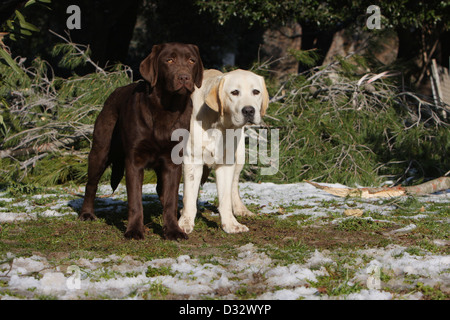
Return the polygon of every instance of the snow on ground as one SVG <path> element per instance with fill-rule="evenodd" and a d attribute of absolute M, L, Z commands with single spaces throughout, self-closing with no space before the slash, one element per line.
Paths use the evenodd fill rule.
<path fill-rule="evenodd" d="M 280 265 L 251 243 L 238 247 L 238 255 L 233 258 L 216 257 L 206 262 L 201 262 L 193 256 L 181 255 L 176 258 L 155 259 L 148 261 L 137 260 L 129 256 L 122 257 L 111 255 L 105 258 L 80 259 L 68 261 L 63 265 L 55 265 L 42 256 L 16 257 L 12 252 L 0 258 L 0 299 L 33 299 L 51 296 L 60 299 L 96 299 L 100 298 L 133 299 L 174 297 L 192 299 L 216 298 L 237 300 L 239 289 L 251 287 L 253 292 L 258 292 L 256 299 L 421 299 L 423 293 L 412 289 L 417 280 L 430 287 L 439 285 L 448 292 L 450 284 L 450 257 L 430 254 L 414 255 L 406 252 L 406 247 L 391 245 L 384 248 L 368 248 L 355 252 L 356 256 L 347 267 L 356 270 L 353 277 L 341 284 L 350 288 L 358 283 L 366 284 L 363 288 L 348 294 L 329 295 L 312 286 L 321 277 L 328 275 L 329 266 L 336 265 L 336 254 L 327 250 L 313 252 L 305 262 Z M 242 183 L 240 187 L 242 197 L 247 204 L 258 204 L 261 214 L 270 214 L 278 211 L 280 207 L 287 207 L 295 205 L 295 209 L 284 215 L 309 214 L 312 219 L 349 208 L 353 200 L 338 198 L 304 183 L 280 185 L 269 183 Z M 25 200 L 15 205 L 21 208 L 21 213 L 9 212 L 0 208 L 0 222 L 9 222 L 14 220 L 33 219 L 36 215 L 33 210 L 34 206 L 31 201 Z M 68 208 L 67 198 L 61 199 L 55 205 L 38 214 L 45 216 L 55 216 L 74 213 L 73 209 Z M 389 205 L 380 206 L 377 200 L 358 202 L 359 208 L 386 215 L 395 208 Z M 216 196 L 215 184 L 206 183 L 200 194 L 200 202 L 213 201 Z M 450 193 L 427 196 L 426 202 L 450 202 Z M 111 203 L 125 200 L 125 187 L 121 186 L 110 199 Z M 328 208 L 319 205 L 324 201 L 336 201 L 342 204 L 337 208 Z M 155 185 L 144 185 L 143 194 L 156 194 Z M 102 185 L 98 194 L 110 194 L 110 188 Z M 0 202 L 8 202 L 12 200 L 0 194 Z M 35 197 L 55 197 L 59 195 L 44 195 Z M 391 288 L 389 292 L 382 289 L 387 287 Z M 401 294 L 403 289 L 410 293 Z M 425 218 L 418 215 L 414 219 Z M 449 245 L 445 240 L 442 245 Z M 382 278 L 381 274 L 390 276 Z"/>
<path fill-rule="evenodd" d="M 347 199 L 345 201 L 341 198 L 331 195 L 306 183 L 283 184 L 265 183 L 240 183 L 240 194 L 246 204 L 256 204 L 259 208 L 259 214 L 267 214 L 278 212 L 280 207 L 288 207 L 294 205 L 298 208 L 280 217 L 300 214 L 309 215 L 313 218 L 326 216 L 331 212 L 341 214 L 347 209 L 351 208 L 355 202 Z M 31 196 L 35 199 L 46 197 L 61 197 L 60 201 L 43 212 L 35 213 L 35 204 L 30 200 L 25 200 L 12 206 L 21 207 L 23 212 L 6 212 L 0 206 L 0 222 L 4 222 L 34 218 L 38 215 L 43 216 L 54 217 L 68 214 L 77 215 L 68 205 L 65 195 L 48 194 Z M 358 207 L 366 211 L 370 211 L 385 215 L 396 208 L 392 205 L 378 205 L 384 201 L 380 198 L 357 203 Z M 213 202 L 217 195 L 216 185 L 212 183 L 205 183 L 200 192 L 199 203 Z M 104 203 L 108 201 L 117 208 L 117 204 L 125 206 L 126 196 L 125 186 L 121 184 L 111 197 L 103 198 Z M 421 198 L 431 202 L 450 202 L 450 191 L 432 195 Z M 146 196 L 150 195 L 151 200 L 157 199 L 155 184 L 143 185 L 144 205 L 146 200 Z M 109 185 L 101 185 L 98 192 L 99 195 L 110 195 L 112 190 Z M 339 207 L 326 208 L 320 204 L 327 201 L 335 201 L 339 203 Z M 0 202 L 11 202 L 12 198 L 4 198 L 0 192 Z M 79 209 L 82 203 L 81 198 L 79 202 L 72 203 L 72 207 Z M 321 184 L 332 187 L 346 187 L 339 184 Z M 414 218 L 423 218 L 427 216 L 419 214 Z M 180 185 L 179 195 L 183 195 L 183 189 Z M 108 212 L 108 206 L 100 209 Z M 79 192 L 84 192 L 84 188 L 80 188 Z"/>
<path fill-rule="evenodd" d="M 16 293 L 12 296 L 3 294 L 2 299 L 29 298 L 41 298 L 46 295 L 64 299 L 91 299 L 95 298 L 134 299 L 161 297 L 162 290 L 178 297 L 189 299 L 214 298 L 237 299 L 235 292 L 244 286 L 261 286 L 261 293 L 256 299 L 281 299 L 285 300 L 298 299 L 419 299 L 423 296 L 420 292 L 405 295 L 386 292 L 381 287 L 369 286 L 375 265 L 386 270 L 392 270 L 394 276 L 388 285 L 392 288 L 396 281 L 399 289 L 405 288 L 404 279 L 405 275 L 422 279 L 425 285 L 449 284 L 450 278 L 448 271 L 450 264 L 450 257 L 433 255 L 425 256 L 413 256 L 404 251 L 404 247 L 394 246 L 383 249 L 370 249 L 359 252 L 371 258 L 369 264 L 361 262 L 355 278 L 349 280 L 348 287 L 357 281 L 368 284 L 368 289 L 363 289 L 358 292 L 331 297 L 327 295 L 319 294 L 318 289 L 310 286 L 309 282 L 317 282 L 317 277 L 329 275 L 323 265 L 332 263 L 333 259 L 317 251 L 303 264 L 291 264 L 287 266 L 276 266 L 269 257 L 257 250 L 253 244 L 247 244 L 238 249 L 240 253 L 236 259 L 227 259 L 217 258 L 216 263 L 200 263 L 197 259 L 184 255 L 174 258 L 156 259 L 144 262 L 136 260 L 128 256 L 122 257 L 112 255 L 102 259 L 80 259 L 72 261 L 70 266 L 53 266 L 46 258 L 35 255 L 28 258 L 16 257 L 10 254 L 6 257 L 9 261 L 0 265 L 0 279 L 7 282 L 7 288 Z M 169 274 L 153 276 L 146 271 L 152 268 L 160 269 L 166 267 Z M 260 279 L 260 274 L 264 274 L 264 279 Z"/>

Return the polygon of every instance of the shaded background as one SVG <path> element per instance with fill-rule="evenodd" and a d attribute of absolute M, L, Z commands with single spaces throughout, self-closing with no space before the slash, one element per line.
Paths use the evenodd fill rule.
<path fill-rule="evenodd" d="M 19 9 L 29 22 L 39 28 L 40 32 L 35 32 L 24 41 L 5 41 L 14 56 L 26 57 L 28 62 L 38 55 L 56 67 L 58 59 L 50 54 L 54 44 L 62 41 L 49 33 L 49 29 L 65 36 L 67 14 L 66 9 L 71 3 L 81 7 L 81 30 L 70 30 L 70 36 L 75 43 L 89 45 L 92 52 L 92 59 L 102 66 L 119 62 L 131 66 L 137 80 L 139 63 L 148 54 L 154 44 L 171 41 L 175 41 L 198 44 L 206 68 L 220 68 L 227 65 L 249 68 L 256 62 L 262 62 L 268 59 L 276 60 L 287 56 L 289 49 L 303 50 L 316 49 L 320 57 L 318 64 L 330 62 L 336 54 L 344 56 L 353 51 L 370 55 L 382 65 L 396 64 L 396 69 L 404 72 L 406 84 L 414 86 L 420 93 L 431 94 L 426 65 L 432 57 L 441 65 L 448 68 L 450 52 L 450 35 L 448 28 L 450 6 L 441 1 L 404 1 L 392 4 L 388 1 L 377 1 L 384 19 L 381 25 L 389 27 L 382 30 L 366 30 L 365 22 L 369 15 L 365 10 L 373 1 L 294 1 L 251 0 L 247 1 L 161 0 L 130 0 L 126 1 L 108 0 L 58 0 L 44 5 L 38 4 L 24 8 L 25 0 L 4 0 L 0 6 L 0 25 L 13 14 L 15 9 Z M 303 67 L 292 57 L 271 64 L 275 77 L 282 78 L 284 74 L 301 71 Z M 56 68 L 56 74 L 63 76 L 71 75 L 68 70 Z M 88 66 L 75 70 L 79 74 L 94 71 Z"/>
<path fill-rule="evenodd" d="M 135 0 L 121 1 L 113 0 L 77 1 L 64 0 L 51 2 L 48 6 L 51 10 L 42 6 L 33 6 L 29 8 L 20 8 L 27 1 L 9 1 L 16 4 L 13 8 L 19 8 L 28 21 L 41 29 L 25 41 L 6 41 L 14 56 L 18 55 L 30 59 L 40 56 L 54 67 L 60 59 L 51 55 L 52 46 L 62 40 L 49 33 L 49 29 L 65 36 L 67 17 L 66 8 L 73 3 L 81 8 L 81 30 L 70 30 L 70 36 L 73 42 L 88 45 L 92 51 L 92 59 L 102 67 L 118 62 L 127 64 L 137 71 L 139 64 L 150 52 L 154 44 L 173 41 L 197 44 L 200 48 L 204 63 L 209 67 L 221 67 L 228 51 L 236 55 L 235 62 L 243 67 L 249 66 L 256 58 L 263 31 L 261 27 L 249 27 L 236 19 L 222 26 L 214 22 L 213 16 L 208 13 L 201 13 L 192 0 L 157 1 Z M 87 73 L 94 71 L 88 67 L 83 70 L 78 69 L 77 73 Z M 64 75 L 65 70 L 57 69 L 57 74 Z M 0 18 L 5 19 L 9 14 L 3 14 Z"/>
<path fill-rule="evenodd" d="M 377 1 L 381 14 L 381 29 L 368 29 L 365 24 L 372 13 L 367 13 L 367 8 L 375 3 L 371 0 L 130 0 L 126 1 L 86 0 L 0 0 L 0 174 L 6 185 L 24 181 L 50 185 L 72 181 L 82 182 L 86 177 L 86 160 L 94 121 L 106 98 L 115 88 L 130 83 L 130 66 L 133 71 L 133 80 L 139 80 L 139 64 L 150 52 L 153 45 L 170 41 L 193 43 L 199 46 L 205 67 L 226 70 L 237 67 L 253 70 L 265 77 L 272 102 L 265 124 L 281 130 L 282 143 L 280 169 L 278 175 L 261 177 L 258 166 L 246 166 L 243 177 L 250 181 L 297 181 L 305 179 L 322 179 L 329 182 L 354 183 L 373 185 L 386 178 L 408 183 L 449 174 L 450 144 L 448 125 L 450 117 L 449 101 L 431 94 L 431 62 L 448 81 L 449 47 L 450 1 L 432 0 Z M 81 8 L 81 29 L 68 32 L 65 21 L 72 15 L 66 13 L 67 7 L 74 4 Z M 85 56 L 77 56 L 79 45 L 88 46 L 91 58 L 100 68 Z M 66 44 L 54 33 L 71 38 L 72 44 Z M 49 147 L 58 147 L 58 152 L 49 152 Z"/>

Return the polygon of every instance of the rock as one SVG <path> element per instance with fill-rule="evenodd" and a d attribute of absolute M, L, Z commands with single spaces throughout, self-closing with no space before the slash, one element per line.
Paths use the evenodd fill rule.
<path fill-rule="evenodd" d="M 363 210 L 359 209 L 347 209 L 344 211 L 344 215 L 349 216 L 357 217 L 361 217 L 363 214 Z"/>

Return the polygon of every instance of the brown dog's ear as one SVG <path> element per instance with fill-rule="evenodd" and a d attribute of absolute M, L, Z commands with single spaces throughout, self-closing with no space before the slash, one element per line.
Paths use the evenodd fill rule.
<path fill-rule="evenodd" d="M 154 45 L 151 52 L 149 56 L 148 56 L 141 62 L 139 70 L 142 76 L 146 81 L 150 83 L 151 87 L 155 87 L 158 77 L 158 58 L 160 51 L 161 53 L 162 45 Z"/>
<path fill-rule="evenodd" d="M 264 78 L 262 77 L 261 76 L 262 86 L 262 101 L 261 112 L 261 116 L 264 116 L 268 107 L 269 103 L 269 96 L 268 91 L 266 87 Z"/>
<path fill-rule="evenodd" d="M 219 112 L 222 117 L 224 114 L 224 97 L 223 86 L 225 81 L 224 77 L 219 77 L 218 79 L 213 85 L 207 95 L 205 99 L 205 102 L 209 107 L 217 112 Z"/>
<path fill-rule="evenodd" d="M 195 72 L 194 77 L 194 82 L 197 87 L 200 88 L 202 84 L 204 67 L 202 62 L 200 54 L 199 49 L 196 45 L 191 45 L 196 55 L 197 60 L 196 58 L 197 63 Z"/>

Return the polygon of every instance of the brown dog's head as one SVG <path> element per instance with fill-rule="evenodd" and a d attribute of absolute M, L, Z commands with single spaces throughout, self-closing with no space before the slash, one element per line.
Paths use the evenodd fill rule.
<path fill-rule="evenodd" d="M 160 86 L 165 90 L 171 93 L 177 93 L 181 94 L 192 93 L 194 90 L 194 85 L 201 87 L 203 76 L 203 66 L 197 45 L 176 43 L 167 43 L 153 46 L 151 54 L 140 63 L 140 72 L 143 78 L 153 87 Z"/>

